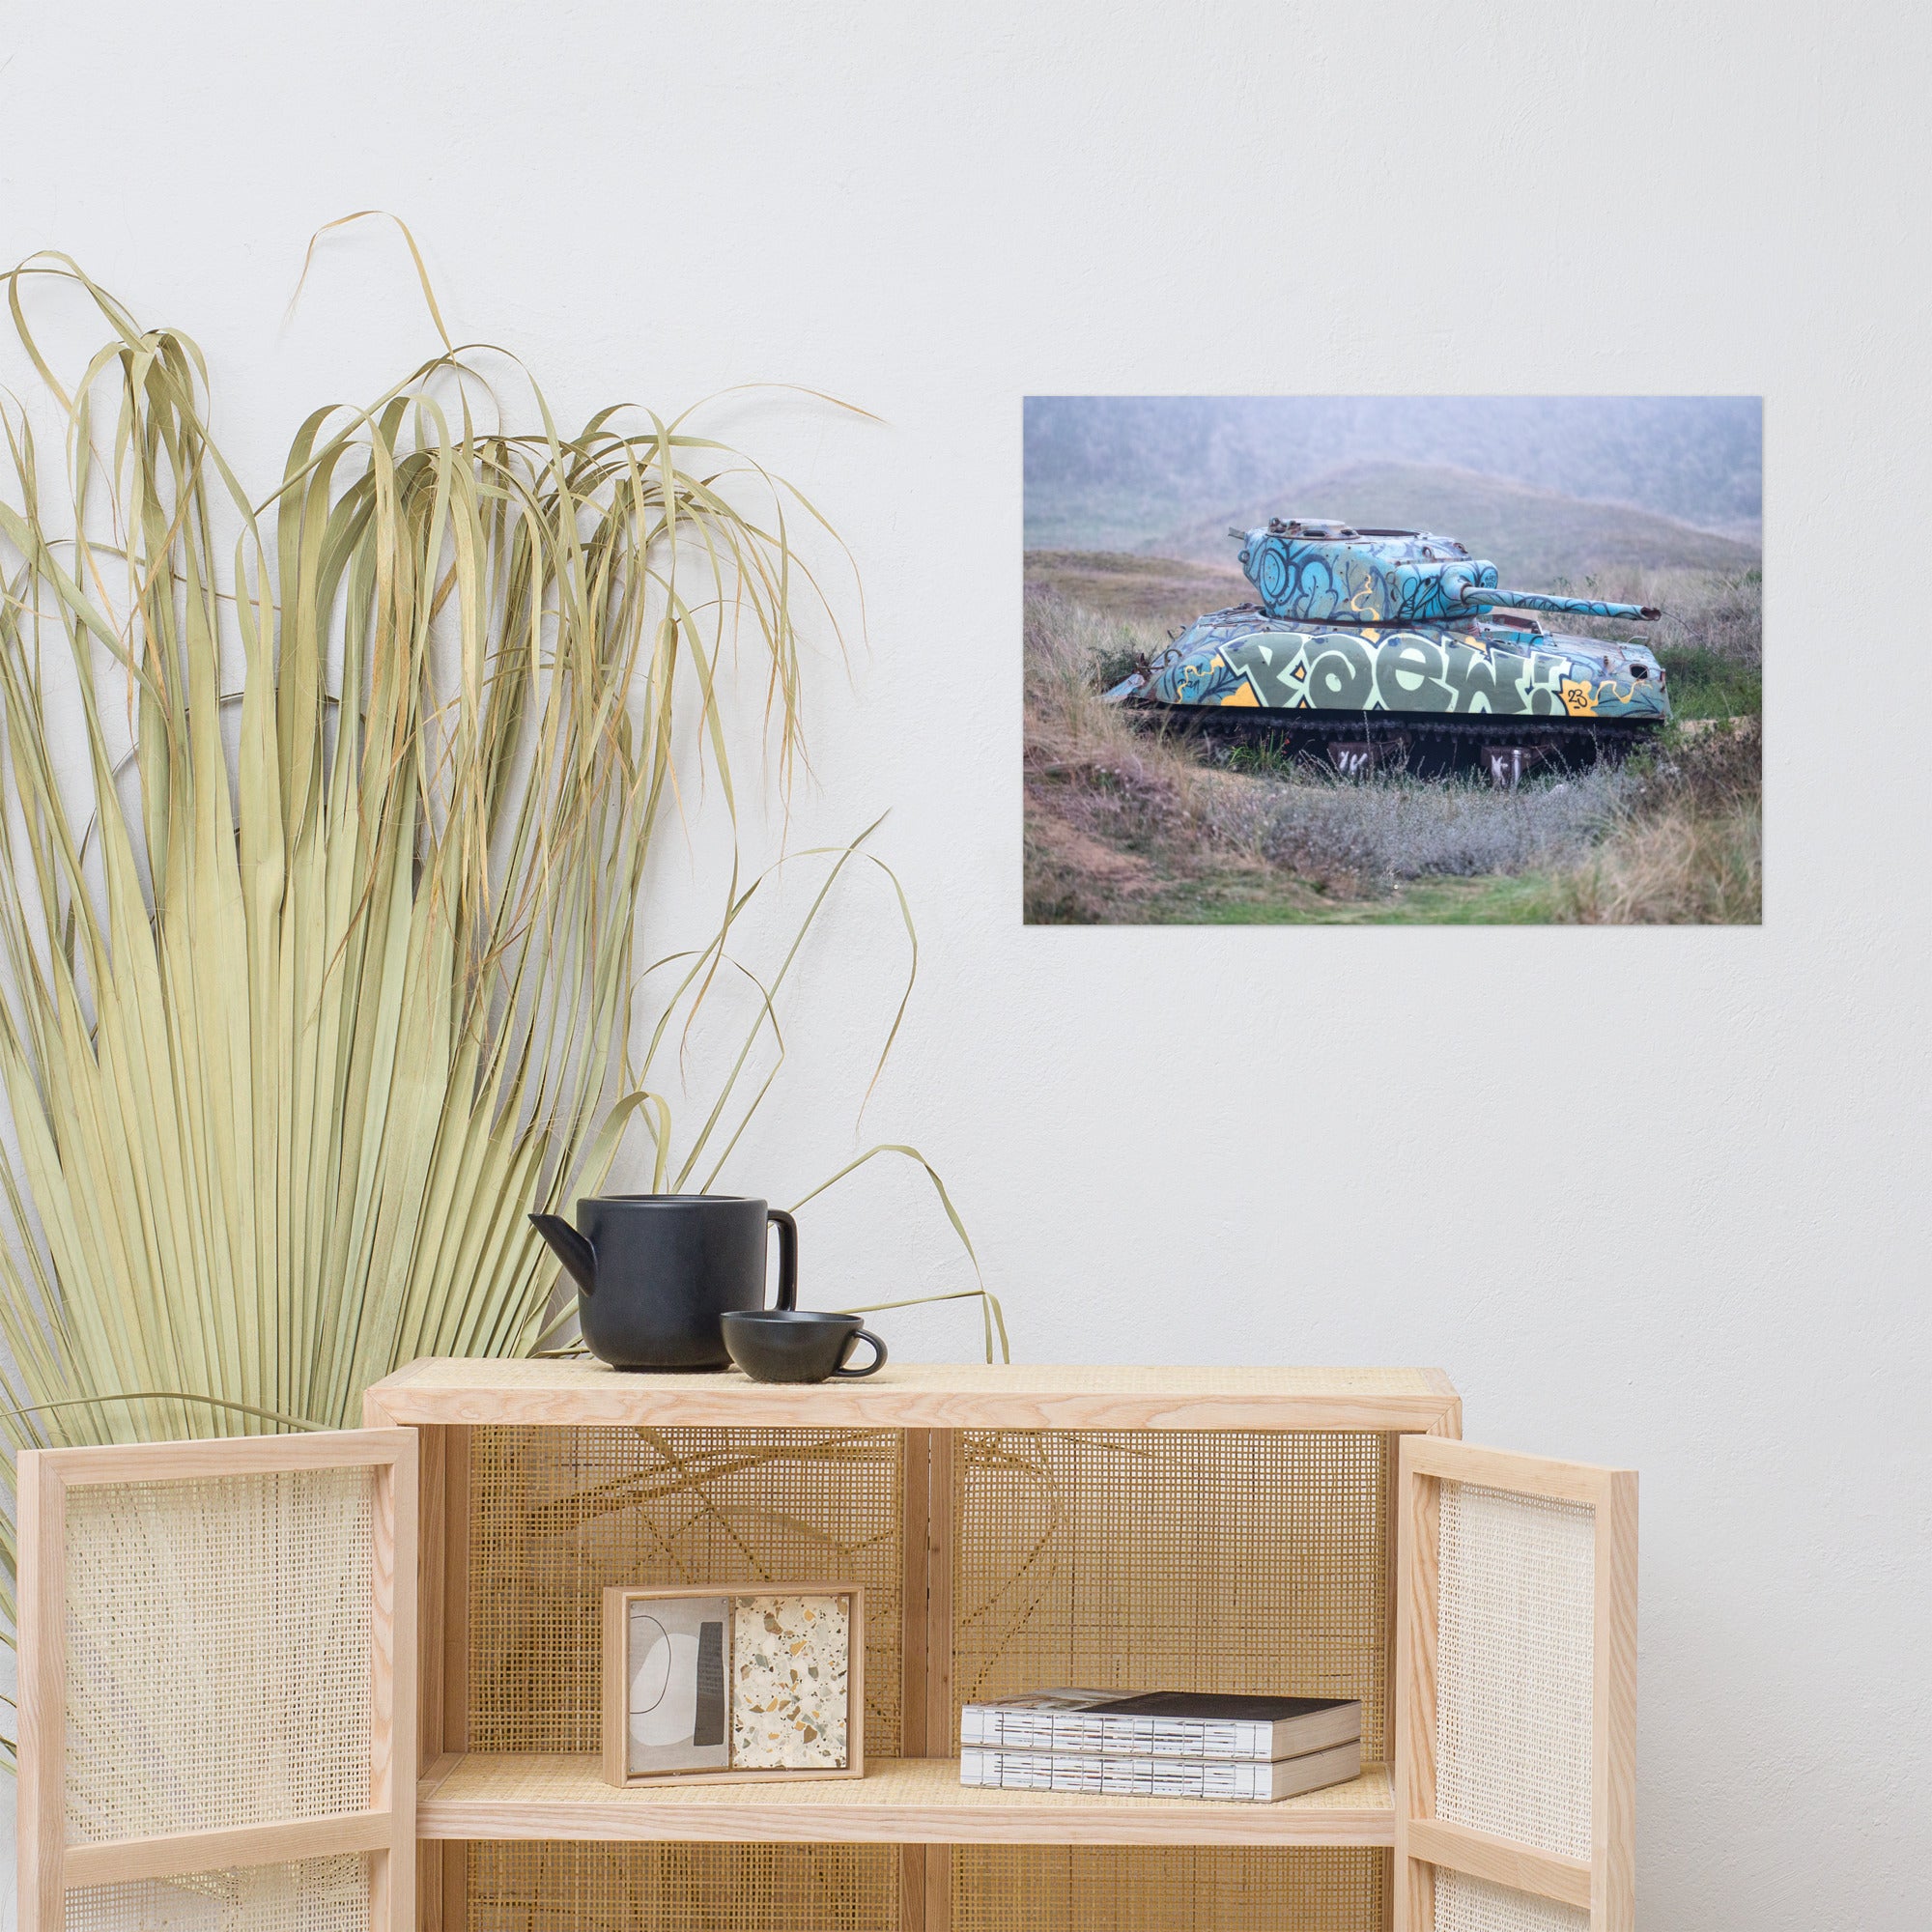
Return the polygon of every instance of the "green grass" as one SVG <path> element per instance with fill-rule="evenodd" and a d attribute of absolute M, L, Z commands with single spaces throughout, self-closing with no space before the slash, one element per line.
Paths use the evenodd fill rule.
<path fill-rule="evenodd" d="M 1704 648 L 1693 647 L 1662 648 L 1656 653 L 1667 675 L 1667 692 L 1675 718 L 1692 720 L 1762 715 L 1762 666 L 1745 663 Z"/>
<path fill-rule="evenodd" d="M 1228 754 L 1227 769 L 1237 774 L 1285 780 L 1296 776 L 1296 763 L 1292 753 L 1279 744 L 1263 740 L 1236 745 Z"/>
<path fill-rule="evenodd" d="M 1544 923 L 1564 918 L 1559 882 L 1546 875 L 1423 880 L 1406 884 L 1389 895 L 1361 899 L 1332 898 L 1289 874 L 1259 875 L 1247 868 L 1176 881 L 1136 903 L 1135 923 L 1169 924 L 1500 924 Z"/>

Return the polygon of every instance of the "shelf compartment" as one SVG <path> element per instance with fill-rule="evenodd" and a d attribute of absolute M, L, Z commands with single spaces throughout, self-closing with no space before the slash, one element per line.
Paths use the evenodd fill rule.
<path fill-rule="evenodd" d="M 1372 1764 L 1355 1780 L 1269 1804 L 996 1791 L 963 1787 L 952 1759 L 881 1759 L 862 1779 L 618 1788 L 604 1781 L 594 1755 L 469 1754 L 439 1759 L 418 1785 L 417 1831 L 422 1838 L 447 1840 L 563 1839 L 799 1843 L 1122 1845 L 1392 1846 L 1394 1806 L 1387 1767 Z"/>
<path fill-rule="evenodd" d="M 958 1706 L 1061 1685 L 1091 1686 L 1123 1694 L 1148 1688 L 1208 1693 L 1280 1690 L 1301 1695 L 1360 1700 L 1363 1758 L 1377 1762 L 1392 1755 L 1386 1693 L 1394 1618 L 1389 1585 L 1394 1438 L 1377 1432 L 1079 1431 L 958 1431 L 951 1458 L 951 1700 L 917 1756 L 958 1749 Z"/>
<path fill-rule="evenodd" d="M 469 1507 L 465 1557 L 465 1724 L 460 1738 L 440 1738 L 442 1750 L 510 1756 L 569 1755 L 600 1749 L 603 1595 L 607 1586 L 673 1587 L 698 1581 L 725 1591 L 822 1579 L 865 1588 L 865 1736 L 869 1752 L 906 1755 L 901 1729 L 904 1445 L 900 1432 L 814 1429 L 479 1428 L 467 1432 Z"/>

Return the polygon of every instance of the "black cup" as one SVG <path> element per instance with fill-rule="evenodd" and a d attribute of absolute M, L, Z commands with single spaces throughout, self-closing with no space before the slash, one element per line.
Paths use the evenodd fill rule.
<path fill-rule="evenodd" d="M 875 1373 L 888 1359 L 884 1342 L 864 1327 L 858 1316 L 838 1313 L 769 1309 L 727 1312 L 721 1317 L 724 1342 L 733 1362 L 750 1378 L 764 1382 L 813 1383 L 835 1377 L 859 1378 Z M 872 1344 L 874 1359 L 862 1370 L 843 1366 L 859 1340 Z"/>

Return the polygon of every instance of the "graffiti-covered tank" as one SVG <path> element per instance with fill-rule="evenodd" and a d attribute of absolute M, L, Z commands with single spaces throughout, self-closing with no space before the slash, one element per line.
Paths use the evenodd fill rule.
<path fill-rule="evenodd" d="M 1656 619 L 1655 608 L 1500 588 L 1494 564 L 1471 557 L 1460 542 L 1427 532 L 1356 528 L 1336 522 L 1275 519 L 1263 528 L 1230 531 L 1260 602 L 1207 613 L 1107 695 L 1110 699 L 1173 707 L 1217 723 L 1256 724 L 1326 755 L 1344 770 L 1360 770 L 1396 752 L 1419 767 L 1480 761 L 1497 778 L 1512 781 L 1545 757 L 1587 758 L 1648 735 L 1671 716 L 1664 668 L 1646 645 L 1552 635 L 1542 612 L 1633 621 Z"/>

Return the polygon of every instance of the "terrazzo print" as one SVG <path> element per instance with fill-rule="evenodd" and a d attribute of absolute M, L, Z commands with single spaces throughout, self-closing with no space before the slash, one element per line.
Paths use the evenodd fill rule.
<path fill-rule="evenodd" d="M 732 1767 L 840 1770 L 847 1764 L 848 1674 L 850 1650 L 849 1599 L 831 1596 L 755 1596 L 737 1599 L 733 1616 L 732 1714 Z"/>

